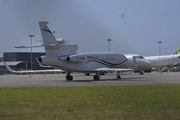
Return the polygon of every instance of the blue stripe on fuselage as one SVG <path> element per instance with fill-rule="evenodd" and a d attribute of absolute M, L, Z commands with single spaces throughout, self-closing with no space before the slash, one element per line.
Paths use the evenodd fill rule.
<path fill-rule="evenodd" d="M 127 59 L 122 62 L 116 64 L 112 63 L 99 59 L 95 57 L 89 56 L 87 56 L 87 59 L 89 58 L 93 60 L 87 60 L 87 61 L 86 64 L 90 62 L 96 62 L 104 65 L 111 66 L 115 66 L 123 64 Z"/>

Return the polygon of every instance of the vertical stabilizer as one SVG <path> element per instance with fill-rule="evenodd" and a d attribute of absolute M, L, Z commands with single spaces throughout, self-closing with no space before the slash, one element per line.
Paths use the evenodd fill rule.
<path fill-rule="evenodd" d="M 172 54 L 175 55 L 180 54 L 180 47 Z"/>
<path fill-rule="evenodd" d="M 50 54 L 57 54 L 59 49 L 59 45 L 57 41 L 51 31 L 47 25 L 49 23 L 45 21 L 39 21 L 39 24 L 42 37 L 44 43 L 44 47 L 47 55 Z"/>
<path fill-rule="evenodd" d="M 58 46 L 58 43 L 50 29 L 49 29 L 47 25 L 48 23 L 49 22 L 41 21 L 39 23 L 40 29 L 42 36 L 44 44 L 57 44 Z"/>
<path fill-rule="evenodd" d="M 39 21 L 39 24 L 42 37 L 44 43 L 44 47 L 46 52 L 46 55 L 70 55 L 75 53 L 75 52 L 78 48 L 78 46 L 76 45 L 67 45 L 59 44 L 57 40 L 55 38 L 53 34 L 47 25 L 49 23 L 45 21 Z"/>

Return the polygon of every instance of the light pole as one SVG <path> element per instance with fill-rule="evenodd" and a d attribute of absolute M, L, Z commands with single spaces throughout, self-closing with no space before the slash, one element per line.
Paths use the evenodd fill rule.
<path fill-rule="evenodd" d="M 33 69 L 32 66 L 32 46 L 31 49 L 31 71 Z M 34 37 L 34 35 L 30 34 L 32 35 L 27 36 L 30 37 L 31 43 L 31 47 L 32 45 L 32 37 Z"/>
<path fill-rule="evenodd" d="M 161 56 L 161 43 L 163 42 L 159 41 L 158 44 L 159 42 L 159 56 Z"/>
<path fill-rule="evenodd" d="M 113 41 L 111 39 L 107 39 L 108 43 L 108 50 L 110 53 L 110 41 Z"/>

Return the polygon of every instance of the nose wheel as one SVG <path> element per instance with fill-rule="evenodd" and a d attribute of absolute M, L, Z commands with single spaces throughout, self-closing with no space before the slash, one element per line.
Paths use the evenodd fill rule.
<path fill-rule="evenodd" d="M 121 72 L 117 71 L 117 76 L 116 77 L 117 79 L 121 79 L 120 73 Z"/>

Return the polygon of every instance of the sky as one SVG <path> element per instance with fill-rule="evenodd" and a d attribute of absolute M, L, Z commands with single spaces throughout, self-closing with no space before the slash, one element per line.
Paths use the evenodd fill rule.
<path fill-rule="evenodd" d="M 139 54 L 144 56 L 159 55 L 159 45 L 158 41 L 161 41 L 161 54 L 166 55 L 171 54 L 177 50 L 180 46 L 180 0 L 0 0 L 0 56 L 3 56 L 3 52 L 30 52 L 30 49 L 20 49 L 14 48 L 15 46 L 26 45 L 30 45 L 30 40 L 29 35 L 33 33 L 34 37 L 32 38 L 33 44 L 40 44 L 37 40 L 42 40 L 38 23 L 38 21 L 49 21 L 48 25 L 51 31 L 55 31 L 55 38 L 63 38 L 71 44 L 78 44 L 78 52 L 104 52 L 108 51 L 108 44 L 107 39 L 111 39 L 110 46 L 110 51 L 127 54 Z M 44 52 L 44 48 L 33 48 L 33 52 Z"/>

